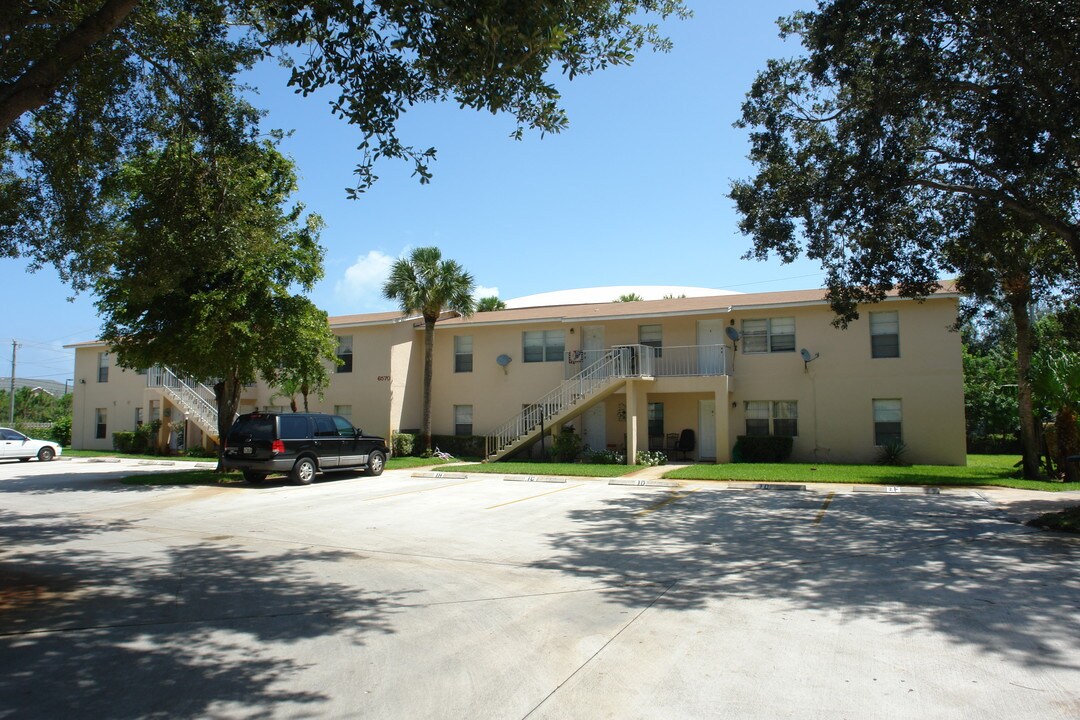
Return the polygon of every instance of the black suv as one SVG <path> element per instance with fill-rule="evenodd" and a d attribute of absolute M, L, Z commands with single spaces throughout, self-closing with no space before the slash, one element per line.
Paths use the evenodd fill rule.
<path fill-rule="evenodd" d="M 365 435 L 343 417 L 319 413 L 289 413 L 256 412 L 239 416 L 231 428 L 226 439 L 223 460 L 225 468 L 242 470 L 245 479 L 251 482 L 261 482 L 270 473 L 287 473 L 295 484 L 310 484 L 318 471 L 363 468 L 373 477 L 381 474 L 390 451 L 383 437 Z"/>

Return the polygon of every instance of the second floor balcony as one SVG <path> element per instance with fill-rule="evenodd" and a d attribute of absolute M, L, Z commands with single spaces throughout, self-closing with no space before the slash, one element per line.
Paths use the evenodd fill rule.
<path fill-rule="evenodd" d="M 603 350 L 566 351 L 564 360 L 565 378 L 570 379 L 599 367 L 614 368 L 614 374 L 630 377 L 679 377 L 729 375 L 728 348 L 723 345 L 704 345 L 655 347 L 647 345 L 634 344 L 614 346 Z M 614 362 L 608 365 L 602 362 L 611 357 Z"/>

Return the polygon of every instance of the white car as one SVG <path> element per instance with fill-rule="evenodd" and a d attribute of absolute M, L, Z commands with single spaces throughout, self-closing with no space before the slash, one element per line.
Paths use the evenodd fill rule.
<path fill-rule="evenodd" d="M 61 446 L 55 442 L 32 439 L 15 430 L 7 428 L 0 428 L 0 460 L 17 459 L 24 462 L 34 457 L 41 461 L 50 461 L 61 454 Z"/>

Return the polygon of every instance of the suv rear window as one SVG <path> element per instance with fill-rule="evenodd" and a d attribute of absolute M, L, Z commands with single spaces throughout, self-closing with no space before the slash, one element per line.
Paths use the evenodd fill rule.
<path fill-rule="evenodd" d="M 304 439 L 309 437 L 309 430 L 308 417 L 304 416 L 290 415 L 283 415 L 279 417 L 280 435 L 280 439 Z"/>
<path fill-rule="evenodd" d="M 259 440 L 272 441 L 274 438 L 274 418 L 270 416 L 259 416 L 255 417 L 244 417 L 237 420 L 230 433 L 230 436 L 249 436 L 254 440 Z"/>

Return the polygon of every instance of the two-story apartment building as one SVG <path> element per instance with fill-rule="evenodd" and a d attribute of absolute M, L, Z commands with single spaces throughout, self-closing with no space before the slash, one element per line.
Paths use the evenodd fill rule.
<path fill-rule="evenodd" d="M 688 459 L 728 463 L 738 435 L 792 435 L 795 460 L 872 463 L 883 443 L 902 439 L 912 463 L 964 464 L 965 460 L 963 386 L 960 337 L 950 329 L 957 316 L 958 294 L 947 288 L 923 302 L 894 298 L 861 309 L 861 317 L 843 331 L 832 325 L 833 315 L 819 290 L 523 308 L 444 318 L 436 325 L 432 406 L 435 434 L 487 435 L 491 460 L 529 445 L 540 434 L 571 426 L 589 448 L 615 448 L 633 458 L 635 450 L 669 448 L 690 430 L 694 440 Z M 420 427 L 423 366 L 423 330 L 420 321 L 394 312 L 330 318 L 343 360 L 322 400 L 311 398 L 312 409 L 341 414 L 369 432 L 387 433 Z M 188 443 L 209 440 L 199 426 L 213 432 L 198 408 L 200 391 L 155 369 L 144 375 L 112 368 L 108 348 L 99 343 L 77 344 L 73 441 L 76 447 L 111 447 L 111 432 L 161 417 L 187 423 Z M 240 412 L 289 404 L 271 389 L 259 384 L 245 389 Z"/>

